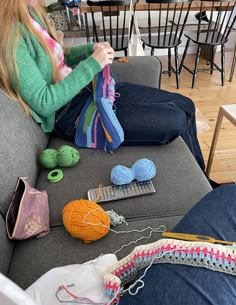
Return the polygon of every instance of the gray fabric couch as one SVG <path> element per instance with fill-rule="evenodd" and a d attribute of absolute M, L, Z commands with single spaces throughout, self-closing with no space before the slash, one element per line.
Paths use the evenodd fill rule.
<path fill-rule="evenodd" d="M 95 187 L 100 183 L 110 185 L 110 175 L 112 167 L 119 164 L 130 166 L 137 160 L 144 157 L 152 160 L 157 168 L 157 174 L 153 181 L 156 188 L 155 194 L 102 204 L 105 210 L 113 210 L 126 218 L 128 225 L 123 224 L 115 229 L 120 230 L 142 229 L 148 226 L 157 227 L 162 224 L 166 226 L 167 230 L 171 230 L 175 225 L 200 198 L 212 189 L 182 139 L 178 138 L 170 144 L 163 146 L 120 147 L 113 156 L 101 150 L 79 149 L 82 158 L 76 167 L 63 169 L 64 173 L 64 179 L 57 183 L 51 183 L 47 181 L 48 170 L 39 168 L 38 157 L 41 151 L 48 147 L 57 149 L 63 144 L 74 145 L 58 138 L 45 135 L 31 117 L 27 118 L 20 106 L 8 98 L 4 93 L 0 91 L 0 150 L 1 166 L 0 189 L 0 272 L 6 275 L 20 286 L 25 289 L 43 274 L 52 268 L 69 264 L 80 263 L 93 259 L 103 253 L 113 253 L 124 244 L 138 238 L 141 234 L 116 234 L 111 232 L 100 240 L 87 244 L 78 239 L 72 238 L 63 226 L 61 214 L 63 208 L 69 201 L 79 199 L 86 199 L 88 190 Z M 11 241 L 7 237 L 4 219 L 19 176 L 27 176 L 30 184 L 40 190 L 47 190 L 49 198 L 50 220 L 50 234 L 40 239 L 31 239 L 23 241 Z M 121 81 L 128 81 L 148 85 L 156 88 L 160 87 L 161 63 L 156 57 L 144 57 L 142 58 L 130 58 L 128 63 L 114 62 L 113 67 L 116 78 Z M 134 244 L 119 253 L 119 257 L 124 256 L 133 249 Z M 144 242 L 151 242 L 160 238 L 160 234 L 156 233 Z"/>

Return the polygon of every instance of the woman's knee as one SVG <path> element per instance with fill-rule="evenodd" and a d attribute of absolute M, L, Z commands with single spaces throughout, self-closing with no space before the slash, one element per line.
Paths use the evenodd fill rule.
<path fill-rule="evenodd" d="M 208 205 L 212 206 L 212 208 L 225 209 L 235 207 L 236 209 L 236 184 L 229 184 L 227 185 L 223 185 L 219 187 L 216 188 L 206 195 L 206 197 Z"/>
<path fill-rule="evenodd" d="M 225 211 L 234 210 L 236 215 L 236 184 L 230 184 L 228 185 L 224 185 L 216 188 L 212 190 L 201 199 L 192 209 L 192 210 L 196 209 L 200 213 L 201 213 L 206 216 L 207 212 L 208 213 L 210 218 L 214 213 L 216 211 L 220 212 L 221 211 Z"/>
<path fill-rule="evenodd" d="M 193 100 L 188 97 L 177 93 L 172 93 L 176 95 L 176 103 L 180 109 L 187 113 L 191 116 L 195 115 L 196 109 L 195 105 L 193 101 Z"/>
<path fill-rule="evenodd" d="M 236 184 L 230 185 L 224 185 L 212 190 L 199 201 L 195 205 L 184 217 L 174 229 L 174 231 L 179 232 L 183 232 L 193 234 L 198 234 L 205 235 L 214 236 L 219 239 L 223 239 L 224 238 L 229 240 L 235 237 L 231 237 L 235 235 L 236 219 Z"/>

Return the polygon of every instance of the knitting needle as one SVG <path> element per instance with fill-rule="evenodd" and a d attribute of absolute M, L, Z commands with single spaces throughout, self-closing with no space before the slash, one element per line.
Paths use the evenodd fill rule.
<path fill-rule="evenodd" d="M 200 241 L 212 243 L 228 244 L 231 245 L 236 244 L 236 242 L 227 241 L 221 240 L 217 240 L 212 237 L 200 235 L 190 234 L 179 233 L 171 232 L 162 232 L 162 236 L 178 239 L 184 240 L 195 241 Z"/>

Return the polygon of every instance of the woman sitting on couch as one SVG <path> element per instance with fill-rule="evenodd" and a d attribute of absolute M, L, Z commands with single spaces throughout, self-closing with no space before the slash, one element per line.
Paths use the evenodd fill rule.
<path fill-rule="evenodd" d="M 21 104 L 27 114 L 31 114 L 35 120 L 41 127 L 44 132 L 55 132 L 62 138 L 74 141 L 77 122 L 84 105 L 91 93 L 91 83 L 96 75 L 106 66 L 112 64 L 115 52 L 107 42 L 82 45 L 66 50 L 62 47 L 56 34 L 49 22 L 44 9 L 39 0 L 9 0 L 0 2 L 0 9 L 1 13 L 0 26 L 1 37 L 0 44 L 1 53 L 0 60 L 0 86 L 8 95 Z M 179 136 L 183 138 L 202 170 L 205 168 L 203 158 L 197 138 L 194 104 L 190 99 L 182 95 L 148 87 L 126 83 L 117 83 L 115 87 L 116 97 L 114 103 L 118 120 L 124 131 L 124 145 L 160 145 L 169 143 Z"/>

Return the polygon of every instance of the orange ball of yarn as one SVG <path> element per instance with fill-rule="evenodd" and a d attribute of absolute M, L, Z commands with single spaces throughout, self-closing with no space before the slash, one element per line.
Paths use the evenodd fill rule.
<path fill-rule="evenodd" d="M 69 202 L 62 210 L 63 223 L 66 229 L 71 235 L 73 237 L 82 239 L 86 243 L 97 240 L 104 236 L 109 232 L 110 224 L 110 218 L 100 206 L 95 202 L 89 200 L 85 200 L 81 199 L 82 200 L 77 200 Z"/>

